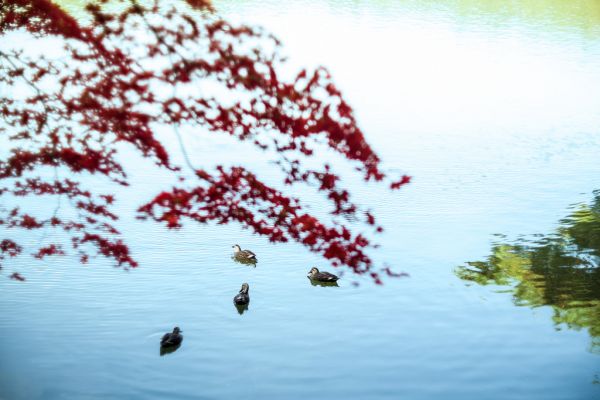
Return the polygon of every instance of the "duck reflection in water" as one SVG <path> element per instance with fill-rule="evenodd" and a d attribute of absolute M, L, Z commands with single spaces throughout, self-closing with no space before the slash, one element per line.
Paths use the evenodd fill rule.
<path fill-rule="evenodd" d="M 241 305 L 235 304 L 234 305 L 238 313 L 241 315 L 245 312 L 248 311 L 249 306 L 250 305 L 246 304 Z"/>
<path fill-rule="evenodd" d="M 331 287 L 339 287 L 338 283 L 336 282 L 328 282 L 316 281 L 309 278 L 309 280 L 312 286 Z"/>
<path fill-rule="evenodd" d="M 255 259 L 249 259 L 239 258 L 235 256 L 230 257 L 237 263 L 245 265 L 248 265 L 256 268 L 257 264 L 257 260 Z"/>
<path fill-rule="evenodd" d="M 179 345 L 165 347 L 161 346 L 160 349 L 160 356 L 164 356 L 164 355 L 172 353 L 179 349 L 181 346 L 181 344 L 177 344 Z"/>

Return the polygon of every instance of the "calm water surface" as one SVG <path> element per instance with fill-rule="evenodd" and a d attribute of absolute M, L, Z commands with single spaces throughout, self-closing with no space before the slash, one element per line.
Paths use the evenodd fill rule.
<path fill-rule="evenodd" d="M 120 194 L 119 211 L 126 214 L 120 225 L 142 267 L 132 271 L 119 270 L 100 258 L 85 267 L 68 258 L 49 259 L 42 263 L 23 258 L 4 270 L 20 270 L 29 279 L 24 284 L 0 278 L 0 399 L 400 399 L 591 399 L 600 397 L 600 295 L 598 267 L 600 248 L 600 163 L 600 4 L 596 1 L 479 2 L 475 1 L 301 1 L 291 2 L 269 1 L 215 1 L 218 10 L 233 20 L 263 25 L 283 40 L 291 67 L 327 65 L 355 109 L 359 122 L 389 169 L 414 176 L 413 184 L 394 194 L 365 185 L 350 173 L 344 178 L 359 202 L 374 207 L 387 229 L 375 258 L 411 275 L 376 288 L 367 280 L 345 274 L 338 287 L 313 287 L 305 276 L 311 265 L 326 266 L 325 262 L 296 244 L 274 245 L 235 226 L 187 226 L 177 233 L 133 219 L 135 207 L 172 181 L 139 159 L 128 161 L 133 187 Z M 236 163 L 240 144 L 213 137 L 186 143 L 198 164 Z M 161 358 L 158 345 L 161 335 L 178 324 L 186 337 L 180 350 Z M 231 245 L 237 243 L 256 252 L 260 260 L 256 268 L 231 261 Z M 244 161 L 268 181 L 278 178 L 260 153 L 249 154 Z M 250 309 L 240 316 L 231 301 L 243 281 L 250 283 Z M 299 188 L 295 195 L 317 205 L 320 198 Z M 40 210 L 49 205 L 35 199 Z"/>

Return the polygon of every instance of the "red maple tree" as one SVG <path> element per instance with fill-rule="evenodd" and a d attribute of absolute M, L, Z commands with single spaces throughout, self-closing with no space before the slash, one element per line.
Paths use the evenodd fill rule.
<path fill-rule="evenodd" d="M 84 187 L 88 174 L 102 175 L 116 185 L 129 185 L 128 177 L 118 155 L 118 145 L 127 144 L 161 168 L 179 176 L 178 187 L 165 189 L 137 209 L 139 219 L 152 219 L 176 230 L 186 221 L 228 223 L 234 221 L 275 242 L 297 241 L 328 259 L 334 266 L 345 265 L 357 273 L 367 273 L 379 284 L 381 271 L 393 275 L 389 268 L 376 269 L 366 250 L 373 246 L 371 238 L 352 232 L 352 225 L 360 222 L 372 227 L 373 233 L 383 231 L 372 214 L 351 200 L 349 190 L 341 187 L 339 176 L 327 163 L 318 160 L 315 149 L 323 144 L 346 158 L 367 181 L 381 182 L 396 190 L 411 180 L 407 176 L 392 182 L 380 168 L 380 161 L 357 125 L 352 111 L 325 68 L 300 71 L 293 79 L 284 80 L 280 71 L 284 62 L 277 39 L 259 28 L 234 25 L 216 16 L 208 1 L 190 0 L 177 4 L 156 1 L 149 5 L 127 0 L 118 12 L 108 12 L 103 0 L 86 6 L 90 21 L 80 22 L 49 0 L 4 0 L 0 13 L 0 35 L 18 32 L 34 41 L 50 37 L 60 41 L 65 50 L 61 57 L 33 54 L 16 45 L 3 47 L 0 54 L 0 111 L 3 119 L 0 129 L 9 148 L 0 163 L 0 196 L 32 196 L 51 195 L 68 199 L 75 212 L 71 218 L 54 214 L 42 219 L 22 208 L 0 208 L 0 226 L 9 229 L 53 229 L 66 231 L 71 242 L 45 244 L 32 250 L 35 258 L 66 253 L 69 247 L 84 263 L 99 253 L 126 267 L 138 266 L 114 223 L 120 217 L 111 211 L 116 195 L 99 193 L 92 187 Z M 177 166 L 156 133 L 158 126 L 170 126 L 181 140 L 180 126 L 193 126 L 198 133 L 226 134 L 252 143 L 272 157 L 283 174 L 283 187 L 304 183 L 316 187 L 332 206 L 330 222 L 325 222 L 306 212 L 300 201 L 262 182 L 257 175 L 242 166 L 193 168 L 182 145 L 186 162 Z M 0 261 L 23 253 L 25 246 L 10 238 L 0 238 Z M 233 101 L 201 89 L 209 81 Z M 183 175 L 181 168 L 191 169 L 193 174 Z M 319 168 L 306 168 L 306 159 Z M 23 280 L 21 274 L 13 273 L 11 278 Z"/>

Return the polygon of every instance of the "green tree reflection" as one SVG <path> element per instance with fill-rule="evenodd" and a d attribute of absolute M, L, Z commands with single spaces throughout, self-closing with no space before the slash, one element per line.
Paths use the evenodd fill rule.
<path fill-rule="evenodd" d="M 595 190 L 592 204 L 581 204 L 573 207 L 572 213 L 560 221 L 560 227 L 551 235 L 541 235 L 532 240 L 521 240 L 515 243 L 497 243 L 493 245 L 491 254 L 486 261 L 468 262 L 456 269 L 457 277 L 483 285 L 493 284 L 513 287 L 513 298 L 515 305 L 534 307 L 548 305 L 554 309 L 553 321 L 558 326 L 566 326 L 572 329 L 587 329 L 591 336 L 591 351 L 600 354 L 600 190 Z"/>

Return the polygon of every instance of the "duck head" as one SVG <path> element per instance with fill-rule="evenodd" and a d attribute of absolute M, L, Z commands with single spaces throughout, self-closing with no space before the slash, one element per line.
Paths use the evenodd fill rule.
<path fill-rule="evenodd" d="M 178 334 L 181 332 L 182 332 L 179 327 L 175 327 L 173 330 L 173 334 L 177 335 Z"/>
<path fill-rule="evenodd" d="M 236 244 L 237 245 L 233 245 L 232 248 L 233 248 L 235 253 L 237 253 L 241 251 L 241 250 L 240 246 Z"/>
<path fill-rule="evenodd" d="M 243 283 L 243 284 L 240 290 L 240 293 L 244 293 L 247 294 L 249 290 L 249 285 L 247 283 Z"/>
<path fill-rule="evenodd" d="M 315 275 L 319 273 L 319 270 L 315 267 L 313 267 L 309 272 L 308 276 L 309 278 L 314 276 Z"/>

